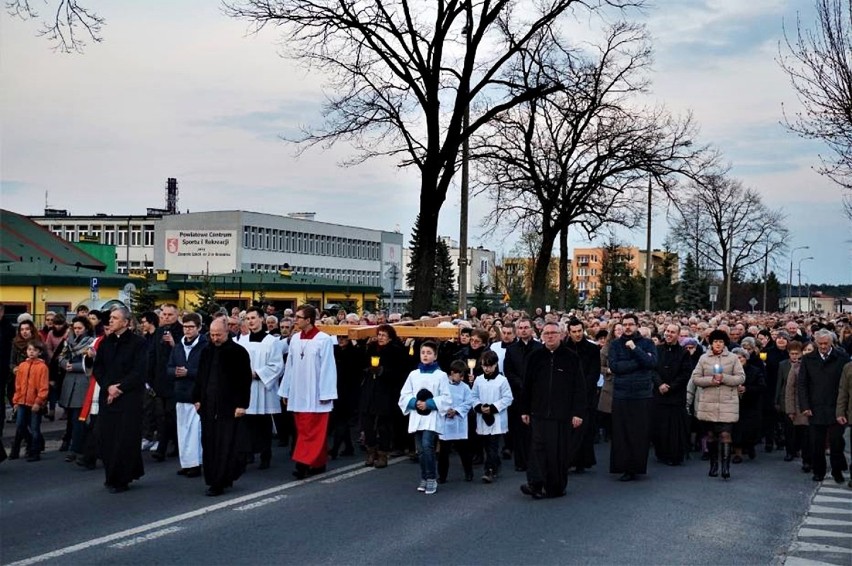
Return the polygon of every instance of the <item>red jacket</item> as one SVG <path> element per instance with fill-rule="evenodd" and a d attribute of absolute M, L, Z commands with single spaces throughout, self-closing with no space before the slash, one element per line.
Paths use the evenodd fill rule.
<path fill-rule="evenodd" d="M 36 404 L 42 407 L 47 403 L 49 384 L 49 372 L 47 364 L 41 359 L 31 359 L 27 358 L 17 368 L 15 379 L 15 392 L 13 398 L 13 405 L 21 405 L 30 407 Z"/>

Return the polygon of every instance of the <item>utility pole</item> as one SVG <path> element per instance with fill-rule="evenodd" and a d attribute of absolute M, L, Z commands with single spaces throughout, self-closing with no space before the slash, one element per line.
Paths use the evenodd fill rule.
<path fill-rule="evenodd" d="M 396 282 L 398 278 L 398 269 L 396 263 L 391 263 L 388 270 L 388 275 L 391 281 L 390 302 L 388 311 L 388 315 L 394 312 L 395 302 L 395 290 Z"/>
<path fill-rule="evenodd" d="M 468 170 L 469 155 L 468 129 L 469 125 L 469 86 L 465 83 L 464 88 L 460 90 L 458 96 L 465 96 L 465 108 L 462 126 L 463 143 L 462 148 L 462 169 L 460 207 L 459 256 L 459 310 L 462 318 L 467 318 L 467 300 L 468 232 L 469 168 Z M 468 12 L 466 24 L 462 32 L 465 36 L 466 54 L 470 47 L 470 40 L 473 23 L 470 19 L 470 12 Z"/>
<path fill-rule="evenodd" d="M 645 287 L 644 310 L 649 313 L 651 309 L 651 290 L 652 258 L 651 238 L 652 230 L 652 180 L 649 174 L 648 191 L 646 239 L 646 254 L 645 277 Z"/>
<path fill-rule="evenodd" d="M 793 259 L 794 253 L 798 250 L 809 249 L 809 246 L 800 246 L 792 249 L 790 255 L 790 264 L 788 280 L 788 286 L 786 312 L 792 312 L 791 306 L 792 290 Z"/>

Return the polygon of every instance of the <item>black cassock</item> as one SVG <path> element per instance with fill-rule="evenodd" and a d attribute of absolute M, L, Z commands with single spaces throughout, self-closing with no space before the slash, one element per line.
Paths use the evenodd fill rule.
<path fill-rule="evenodd" d="M 93 373 L 100 387 L 98 419 L 96 423 L 99 452 L 105 468 L 106 486 L 121 487 L 145 475 L 140 447 L 142 437 L 143 403 L 145 392 L 144 372 L 146 365 L 145 339 L 126 329 L 121 335 L 112 334 L 103 338 L 99 345 L 93 367 Z M 109 385 L 117 385 L 123 392 L 111 404 L 107 403 Z"/>
<path fill-rule="evenodd" d="M 543 489 L 548 497 L 558 497 L 564 494 L 567 483 L 571 441 L 574 431 L 572 424 L 572 417 L 586 418 L 586 406 L 585 385 L 579 356 L 561 344 L 557 349 L 552 352 L 546 348 L 541 348 L 530 354 L 526 368 L 520 406 L 522 414 L 530 415 L 531 441 L 527 475 L 528 483 L 535 489 Z"/>
<path fill-rule="evenodd" d="M 596 412 L 597 404 L 596 398 L 597 386 L 601 373 L 600 348 L 597 344 L 584 338 L 576 344 L 569 337 L 564 344 L 567 348 L 577 353 L 581 364 L 581 368 L 584 378 L 586 402 L 586 416 L 581 427 L 574 432 L 571 443 L 570 466 L 576 466 L 578 470 L 592 467 L 597 463 L 594 450 L 594 439 L 597 431 L 594 417 Z"/>
<path fill-rule="evenodd" d="M 245 469 L 246 456 L 251 452 L 250 436 L 243 419 L 234 417 L 236 408 L 248 409 L 251 393 L 252 371 L 248 351 L 230 340 L 219 346 L 210 343 L 201 355 L 196 383 L 193 392 L 193 402 L 200 403 L 200 412 L 202 439 L 202 462 L 205 481 L 210 487 L 221 488 L 230 487 L 242 474 Z"/>
<path fill-rule="evenodd" d="M 689 420 L 685 409 L 687 387 L 691 374 L 692 366 L 688 352 L 681 345 L 664 343 L 657 347 L 658 359 L 657 371 L 653 377 L 654 386 L 653 395 L 654 402 L 652 410 L 651 427 L 651 437 L 657 460 L 672 465 L 677 465 L 683 463 L 688 445 L 688 432 Z M 671 389 L 664 395 L 659 392 L 659 387 L 665 383 Z"/>

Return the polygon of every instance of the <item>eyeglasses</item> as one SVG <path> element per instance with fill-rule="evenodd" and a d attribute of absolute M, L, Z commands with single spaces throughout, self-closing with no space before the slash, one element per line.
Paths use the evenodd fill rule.
<path fill-rule="evenodd" d="M 307 317 L 300 315 L 298 315 L 298 314 L 293 317 L 296 319 L 307 319 Z"/>
<path fill-rule="evenodd" d="M 192 329 L 197 328 L 197 325 L 193 324 L 185 324 L 181 326 L 185 329 Z"/>

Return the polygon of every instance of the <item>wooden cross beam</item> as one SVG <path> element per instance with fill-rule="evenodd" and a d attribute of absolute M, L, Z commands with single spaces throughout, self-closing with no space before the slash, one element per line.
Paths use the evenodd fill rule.
<path fill-rule="evenodd" d="M 458 328 L 437 328 L 438 323 L 453 320 L 448 315 L 429 319 L 406 321 L 391 324 L 400 338 L 430 338 L 442 340 L 454 339 L 458 337 Z M 352 340 L 363 340 L 375 336 L 379 325 L 362 326 L 340 325 L 317 325 L 320 330 L 332 336 L 348 335 Z"/>

